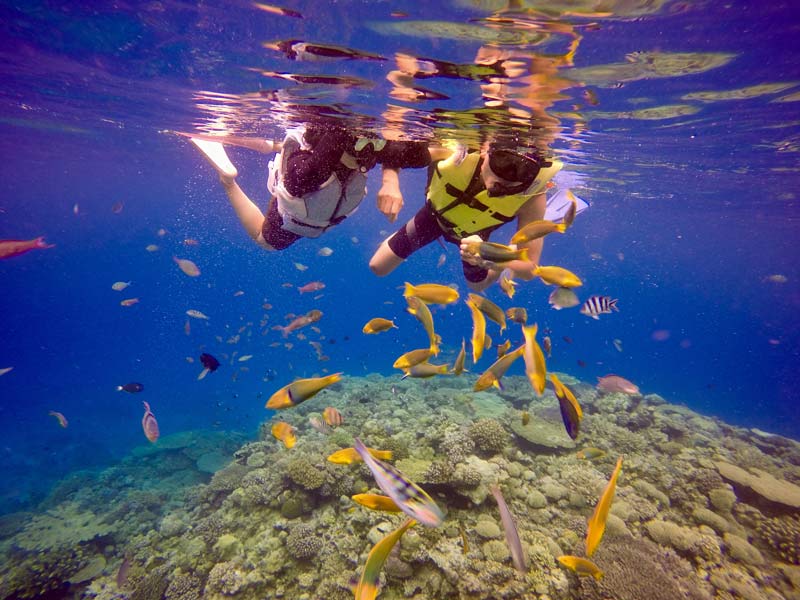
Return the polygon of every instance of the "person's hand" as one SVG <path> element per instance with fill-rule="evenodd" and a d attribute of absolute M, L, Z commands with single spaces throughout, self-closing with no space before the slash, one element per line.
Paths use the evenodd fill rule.
<path fill-rule="evenodd" d="M 471 245 L 475 243 L 480 243 L 484 241 L 479 235 L 472 235 L 464 238 L 460 241 L 460 248 L 461 260 L 467 263 L 478 267 L 485 270 L 500 270 L 500 267 L 496 263 L 483 259 L 476 253 L 471 250 Z"/>
<path fill-rule="evenodd" d="M 390 223 L 394 223 L 399 213 L 403 206 L 403 197 L 399 187 L 399 182 L 398 171 L 391 169 L 384 169 L 382 179 L 382 185 L 377 194 L 377 206 L 380 212 L 386 216 Z"/>

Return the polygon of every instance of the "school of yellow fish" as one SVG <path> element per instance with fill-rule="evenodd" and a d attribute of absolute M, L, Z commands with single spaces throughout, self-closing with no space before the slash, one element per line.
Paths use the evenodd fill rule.
<path fill-rule="evenodd" d="M 510 338 L 497 345 L 497 358 L 477 379 L 473 389 L 477 392 L 493 387 L 502 388 L 502 377 L 519 358 L 523 358 L 525 374 L 535 394 L 542 397 L 549 381 L 557 398 L 566 433 L 574 440 L 579 436 L 583 412 L 573 392 L 553 373 L 548 374 L 545 355 L 550 356 L 553 345 L 548 335 L 542 338 L 542 346 L 537 340 L 538 324 L 528 324 L 528 312 L 522 307 L 502 308 L 484 296 L 470 293 L 464 301 L 473 320 L 470 339 L 472 364 L 476 365 L 493 342 L 487 331 L 487 320 L 498 325 L 500 336 L 507 332 L 507 319 L 520 327 L 523 343 L 512 350 Z M 328 461 L 342 466 L 365 462 L 385 495 L 366 493 L 352 496 L 354 503 L 372 510 L 407 514 L 409 518 L 375 545 L 369 554 L 360 579 L 354 590 L 356 600 L 373 599 L 377 596 L 380 570 L 389 553 L 406 530 L 417 523 L 434 527 L 443 521 L 444 515 L 431 497 L 390 464 L 383 462 L 392 460 L 392 451 L 367 448 L 356 438 L 356 447 L 342 449 L 330 455 Z M 460 349 L 452 365 L 431 363 L 431 359 L 440 354 L 442 339 L 436 331 L 429 305 L 451 305 L 459 301 L 460 293 L 452 287 L 433 283 L 416 284 L 406 283 L 403 292 L 408 312 L 420 322 L 426 338 L 426 345 L 403 353 L 393 363 L 393 368 L 401 370 L 404 377 L 459 376 L 466 372 L 466 341 L 462 337 Z M 604 573 L 590 560 L 601 541 L 622 465 L 621 456 L 587 523 L 584 556 L 565 555 L 557 557 L 558 562 L 579 576 L 602 578 Z M 290 408 L 313 397 L 324 389 L 340 381 L 343 373 L 296 380 L 275 391 L 266 404 L 267 408 L 279 410 Z M 569 296 L 571 289 L 583 285 L 578 276 L 563 267 L 538 265 L 531 273 L 546 284 L 557 286 L 562 296 L 558 309 L 576 305 Z M 511 553 L 516 567 L 524 573 L 528 569 L 513 519 L 499 488 L 495 486 L 492 491 L 497 500 Z M 474 244 L 470 251 L 498 264 L 524 258 L 514 247 L 485 242 Z M 511 240 L 516 244 L 555 232 L 564 233 L 571 224 L 571 219 L 561 224 L 538 220 L 517 232 Z M 324 410 L 324 421 L 312 415 L 309 420 L 313 428 L 326 434 L 344 421 L 336 409 L 329 407 Z M 382 316 L 367 320 L 361 331 L 367 335 L 383 334 L 399 327 L 393 319 Z M 271 433 L 289 449 L 296 443 L 295 429 L 286 422 L 276 421 Z M 509 298 L 513 297 L 517 283 L 506 269 L 499 280 L 500 287 Z M 602 449 L 586 447 L 576 454 L 579 459 L 596 460 L 606 455 Z M 523 425 L 529 422 L 530 414 L 524 411 L 520 414 Z M 466 553 L 466 537 L 460 525 Z"/>

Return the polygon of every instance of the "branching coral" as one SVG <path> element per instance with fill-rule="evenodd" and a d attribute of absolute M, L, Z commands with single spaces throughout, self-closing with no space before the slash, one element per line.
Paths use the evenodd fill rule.
<path fill-rule="evenodd" d="M 756 531 L 759 537 L 781 560 L 794 565 L 800 565 L 800 518 L 793 516 L 766 518 L 758 524 Z"/>

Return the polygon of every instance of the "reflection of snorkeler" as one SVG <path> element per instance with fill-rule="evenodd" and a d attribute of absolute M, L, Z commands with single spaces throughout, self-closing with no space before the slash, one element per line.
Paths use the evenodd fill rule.
<path fill-rule="evenodd" d="M 463 148 L 431 166 L 425 205 L 411 220 L 383 242 L 370 261 L 370 268 L 379 276 L 387 275 L 413 253 L 441 237 L 460 246 L 464 273 L 470 288 L 479 291 L 495 282 L 504 268 L 512 270 L 516 277 L 527 280 L 533 278 L 532 271 L 538 263 L 542 248 L 542 238 L 519 245 L 527 249 L 527 260 L 516 260 L 500 265 L 483 260 L 468 251 L 467 242 L 488 240 L 493 231 L 516 218 L 518 229 L 545 216 L 546 204 L 545 190 L 549 181 L 563 167 L 560 161 L 546 159 L 536 153 L 519 153 L 515 145 L 497 141 L 485 144 L 480 152 L 468 152 Z"/>
<path fill-rule="evenodd" d="M 427 145 L 423 143 L 360 138 L 341 127 L 310 125 L 304 128 L 289 130 L 282 143 L 238 138 L 216 138 L 208 136 L 189 136 L 217 171 L 228 198 L 245 230 L 259 245 L 268 250 L 282 250 L 302 237 L 316 238 L 355 211 L 366 194 L 366 172 L 378 162 L 383 166 L 383 184 L 377 195 L 378 209 L 393 222 L 402 206 L 397 169 L 427 166 L 431 160 Z M 245 147 L 264 153 L 281 152 L 270 162 L 268 188 L 271 195 L 266 214 L 243 192 L 236 182 L 238 172 L 227 156 L 223 143 Z"/>

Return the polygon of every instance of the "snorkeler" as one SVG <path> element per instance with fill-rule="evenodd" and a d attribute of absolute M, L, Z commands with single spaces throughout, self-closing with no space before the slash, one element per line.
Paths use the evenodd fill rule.
<path fill-rule="evenodd" d="M 483 290 L 497 280 L 503 269 L 508 268 L 520 279 L 528 280 L 533 278 L 532 272 L 538 263 L 542 248 L 542 239 L 533 239 L 518 246 L 527 250 L 526 260 L 513 260 L 499 265 L 481 258 L 470 251 L 470 243 L 486 241 L 494 230 L 516 218 L 518 229 L 545 216 L 547 201 L 545 191 L 548 183 L 563 166 L 560 161 L 543 157 L 537 152 L 519 150 L 512 142 L 485 142 L 480 151 L 469 152 L 461 146 L 447 158 L 431 164 L 425 204 L 412 219 L 383 242 L 370 260 L 370 267 L 375 274 L 385 277 L 413 253 L 442 236 L 451 243 L 460 245 L 463 270 L 470 288 L 477 291 Z"/>
<path fill-rule="evenodd" d="M 191 140 L 201 151 L 218 173 L 229 200 L 245 230 L 260 246 L 268 250 L 283 250 L 302 237 L 316 238 L 354 212 L 366 195 L 366 172 L 378 163 L 383 167 L 382 186 L 377 195 L 378 209 L 393 223 L 404 202 L 399 187 L 398 170 L 402 168 L 418 168 L 427 166 L 431 159 L 426 143 L 359 137 L 341 126 L 314 124 L 289 130 L 283 142 L 260 140 L 190 135 Z M 269 164 L 268 188 L 271 196 L 265 215 L 235 182 L 238 172 L 228 157 L 223 144 L 235 145 L 265 153 L 280 152 Z"/>

